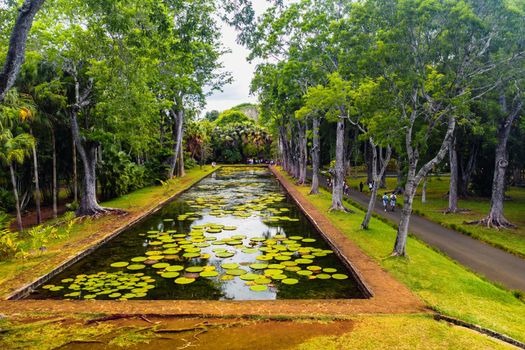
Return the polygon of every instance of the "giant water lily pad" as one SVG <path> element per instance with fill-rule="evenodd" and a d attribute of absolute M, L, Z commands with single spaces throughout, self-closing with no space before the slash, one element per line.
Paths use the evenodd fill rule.
<path fill-rule="evenodd" d="M 268 264 L 262 263 L 255 263 L 248 266 L 251 268 L 257 270 L 262 270 L 267 268 L 268 266 Z"/>
<path fill-rule="evenodd" d="M 200 276 L 203 277 L 215 277 L 219 275 L 220 274 L 216 271 L 204 271 L 200 273 Z"/>
<path fill-rule="evenodd" d="M 283 284 L 292 285 L 297 284 L 299 281 L 297 279 L 293 278 L 286 278 L 288 279 L 284 279 L 281 281 Z"/>
<path fill-rule="evenodd" d="M 203 271 L 205 269 L 201 266 L 190 266 L 192 267 L 188 267 L 184 270 L 190 273 L 199 273 Z"/>
<path fill-rule="evenodd" d="M 166 267 L 165 271 L 172 272 L 176 272 L 181 271 L 185 268 L 183 266 L 179 265 L 172 265 L 167 267 Z"/>
<path fill-rule="evenodd" d="M 262 292 L 268 290 L 268 289 L 267 285 L 254 285 L 250 287 L 250 290 L 257 292 Z"/>
<path fill-rule="evenodd" d="M 322 273 L 315 276 L 317 277 L 317 278 L 322 280 L 326 280 L 331 278 L 331 275 Z"/>
<path fill-rule="evenodd" d="M 179 276 L 181 274 L 178 272 L 165 272 L 160 275 L 160 276 L 164 278 L 175 278 Z"/>
<path fill-rule="evenodd" d="M 220 266 L 224 269 L 235 269 L 239 267 L 239 264 L 235 263 L 225 263 Z"/>
<path fill-rule="evenodd" d="M 132 264 L 127 266 L 127 269 L 132 270 L 140 270 L 145 268 L 147 266 L 143 264 Z"/>
<path fill-rule="evenodd" d="M 235 276 L 239 276 L 247 273 L 247 271 L 242 269 L 228 269 L 227 271 L 226 269 L 226 274 Z"/>
<path fill-rule="evenodd" d="M 128 266 L 130 264 L 127 262 L 116 262 L 109 265 L 112 267 L 119 268 Z"/>
<path fill-rule="evenodd" d="M 170 266 L 170 264 L 166 263 L 157 263 L 151 266 L 154 268 L 157 269 L 163 269 Z"/>
<path fill-rule="evenodd" d="M 184 285 L 193 283 L 196 280 L 193 278 L 181 277 L 174 280 L 175 285 L 176 284 Z"/>
<path fill-rule="evenodd" d="M 350 278 L 346 275 L 344 274 L 333 274 L 332 277 L 333 279 L 340 280 L 344 280 Z"/>

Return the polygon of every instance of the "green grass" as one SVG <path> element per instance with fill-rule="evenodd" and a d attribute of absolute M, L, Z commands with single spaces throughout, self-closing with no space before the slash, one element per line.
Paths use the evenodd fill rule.
<path fill-rule="evenodd" d="M 111 232 L 125 224 L 129 216 L 139 214 L 155 207 L 162 201 L 190 187 L 215 169 L 208 166 L 201 169 L 199 167 L 189 170 L 184 178 L 170 180 L 163 186 L 150 186 L 104 203 L 103 206 L 123 209 L 129 213 L 128 217 L 104 216 L 96 219 L 86 218 L 74 225 L 69 236 L 61 239 L 51 240 L 47 243 L 45 252 L 31 252 L 23 259 L 12 259 L 0 261 L 0 297 L 6 297 L 15 288 L 20 287 L 21 280 L 27 283 L 53 270 L 57 263 L 57 259 L 65 259 L 87 248 L 91 243 L 89 238 L 96 234 L 101 235 Z M 28 239 L 22 235 L 21 247 L 29 247 Z M 50 224 L 61 220 L 60 216 L 58 219 L 48 222 Z M 58 230 L 65 230 L 62 226 Z"/>
<path fill-rule="evenodd" d="M 466 224 L 466 222 L 479 220 L 487 215 L 490 206 L 488 198 L 481 198 L 475 197 L 459 200 L 458 205 L 460 209 L 469 209 L 467 211 L 451 214 L 444 214 L 445 210 L 448 206 L 449 177 L 441 176 L 437 177 L 429 177 L 427 188 L 427 203 L 423 204 L 421 200 L 422 183 L 418 188 L 418 192 L 414 201 L 414 212 L 442 225 L 466 234 L 517 255 L 525 257 L 525 201 L 525 189 L 512 187 L 505 193 L 512 199 L 504 203 L 505 216 L 513 223 L 519 227 L 515 229 L 490 229 L 484 226 Z M 378 190 L 378 196 L 382 196 L 384 191 L 391 191 L 396 187 L 397 179 L 393 178 L 387 178 L 387 190 Z M 352 187 L 357 189 L 360 181 L 366 182 L 366 177 L 351 177 L 348 183 Z M 402 196 L 398 196 L 398 201 L 402 204 L 403 200 Z"/>
<path fill-rule="evenodd" d="M 506 349 L 510 347 L 497 341 L 458 327 L 452 327 L 443 322 L 436 322 L 430 316 L 410 315 L 388 315 L 384 316 L 369 316 L 358 318 L 353 330 L 340 336 L 332 336 L 316 337 L 305 342 L 295 349 L 302 350 L 315 350 L 319 349 L 328 350 L 352 350 L 357 349 L 361 350 L 368 349 L 372 350 L 385 349 L 449 349 L 453 350 Z"/>
<path fill-rule="evenodd" d="M 503 289 L 481 278 L 450 259 L 440 254 L 416 239 L 409 237 L 407 245 L 409 259 L 389 258 L 394 244 L 396 232 L 390 225 L 373 218 L 369 230 L 365 231 L 359 228 L 364 212 L 354 207 L 354 214 L 327 211 L 331 203 L 331 197 L 329 193 L 323 190 L 319 196 L 307 196 L 310 188 L 304 187 L 297 188 L 346 235 L 357 244 L 363 251 L 376 260 L 397 279 L 406 285 L 413 291 L 430 307 L 444 314 L 506 334 L 521 341 L 525 341 L 525 303 L 514 296 L 512 292 Z"/>

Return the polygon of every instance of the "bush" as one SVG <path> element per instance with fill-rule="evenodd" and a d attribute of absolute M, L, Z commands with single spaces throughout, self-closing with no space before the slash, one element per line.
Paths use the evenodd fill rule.
<path fill-rule="evenodd" d="M 0 211 L 0 259 L 7 259 L 15 256 L 20 250 L 19 240 L 17 232 L 11 232 L 9 229 L 9 224 L 11 220 L 10 216 Z"/>
<path fill-rule="evenodd" d="M 109 199 L 118 197 L 145 186 L 147 182 L 146 170 L 145 167 L 138 165 L 130 160 L 129 156 L 124 152 L 109 148 L 104 155 L 104 159 L 100 164 L 99 178 L 100 180 L 102 195 L 104 199 Z"/>

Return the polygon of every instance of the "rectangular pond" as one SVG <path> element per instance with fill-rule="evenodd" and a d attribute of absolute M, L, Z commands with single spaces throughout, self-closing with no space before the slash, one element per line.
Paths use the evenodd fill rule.
<path fill-rule="evenodd" d="M 115 238 L 56 276 L 30 294 L 28 299 L 197 300 L 345 299 L 365 297 L 350 272 L 296 205 L 286 194 L 274 176 L 265 168 L 225 167 L 206 178 L 155 214 Z"/>

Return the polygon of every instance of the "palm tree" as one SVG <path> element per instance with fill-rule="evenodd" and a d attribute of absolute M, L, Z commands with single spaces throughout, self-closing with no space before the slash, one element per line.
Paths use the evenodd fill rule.
<path fill-rule="evenodd" d="M 9 129 L 4 129 L 0 131 L 0 161 L 4 164 L 9 167 L 16 205 L 16 211 L 18 228 L 21 232 L 23 229 L 20 208 L 20 203 L 17 188 L 16 177 L 14 169 L 14 163 L 23 164 L 25 157 L 29 156 L 31 149 L 33 149 L 35 143 L 35 139 L 32 135 L 25 133 L 15 136 L 12 133 Z"/>

